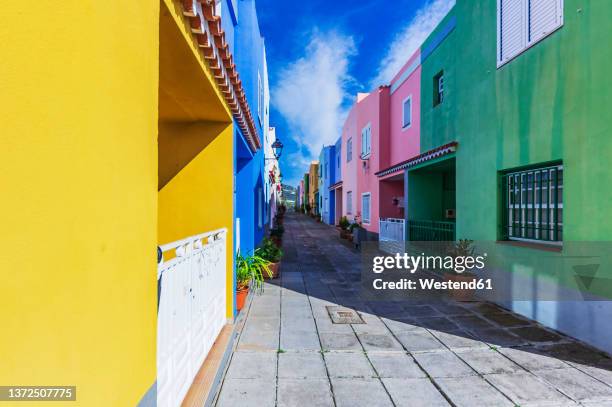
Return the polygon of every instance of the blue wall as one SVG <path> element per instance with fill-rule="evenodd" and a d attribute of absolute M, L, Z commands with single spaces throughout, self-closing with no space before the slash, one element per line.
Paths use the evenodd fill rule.
<path fill-rule="evenodd" d="M 341 148 L 342 140 L 340 136 L 336 142 L 334 148 L 334 175 L 332 180 L 331 185 L 334 185 L 342 180 L 341 167 Z"/>
<path fill-rule="evenodd" d="M 264 229 L 266 222 L 264 191 L 264 158 L 263 147 L 255 152 L 250 150 L 246 141 L 238 126 L 235 126 L 236 159 L 235 164 L 235 218 L 240 218 L 240 251 L 244 254 L 251 253 L 261 241 L 264 235 Z M 234 29 L 234 59 L 261 142 L 264 143 L 264 114 L 268 109 L 264 106 L 259 106 L 261 99 L 259 95 L 264 79 L 264 41 L 260 32 L 254 0 L 241 0 L 237 3 L 237 24 Z M 228 10 L 231 2 L 226 0 L 224 4 Z M 261 112 L 261 121 L 257 112 Z"/>
<path fill-rule="evenodd" d="M 335 146 L 324 146 L 321 151 L 319 159 L 320 165 L 320 181 L 319 194 L 322 199 L 320 199 L 320 214 L 321 212 L 323 222 L 334 225 L 335 215 L 335 194 L 329 192 L 329 187 L 334 184 L 336 164 L 336 159 Z"/>
<path fill-rule="evenodd" d="M 238 125 L 234 122 L 234 249 L 239 247 L 241 254 L 250 254 L 262 240 L 266 220 L 264 198 L 264 161 L 263 147 L 256 151 L 252 151 Z M 255 6 L 255 0 L 223 0 L 221 7 L 222 25 L 236 65 L 261 142 L 264 143 L 263 112 L 267 112 L 267 107 L 261 106 L 262 117 L 260 122 L 257 114 L 260 101 L 259 94 L 258 71 L 263 84 L 264 74 L 264 42 L 260 33 Z M 215 168 L 210 169 L 214 176 Z"/>

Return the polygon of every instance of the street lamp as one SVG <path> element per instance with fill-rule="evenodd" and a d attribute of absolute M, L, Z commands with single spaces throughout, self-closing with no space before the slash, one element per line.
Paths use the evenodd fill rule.
<path fill-rule="evenodd" d="M 278 139 L 277 138 L 271 146 L 272 147 L 274 156 L 276 160 L 280 159 L 282 152 L 283 147 L 283 143 Z"/>

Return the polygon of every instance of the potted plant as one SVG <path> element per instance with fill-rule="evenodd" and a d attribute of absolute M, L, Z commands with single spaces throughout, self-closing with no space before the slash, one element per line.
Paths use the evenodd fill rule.
<path fill-rule="evenodd" d="M 346 216 L 342 216 L 339 222 L 340 232 L 340 237 L 346 239 L 351 234 L 348 230 L 350 223 L 347 218 Z"/>
<path fill-rule="evenodd" d="M 248 256 L 243 256 L 239 253 L 236 258 L 236 302 L 237 310 L 240 311 L 244 306 L 244 305 L 250 289 L 259 294 L 263 289 L 263 284 L 264 274 L 270 276 L 271 272 L 268 261 L 256 254 Z"/>
<path fill-rule="evenodd" d="M 269 267 L 271 271 L 271 275 L 270 278 L 276 278 L 279 276 L 280 264 L 281 259 L 283 254 L 282 250 L 269 238 L 264 238 L 263 242 L 260 248 L 257 249 L 256 254 L 270 262 Z"/>
<path fill-rule="evenodd" d="M 454 258 L 461 257 L 474 256 L 475 248 L 472 240 L 466 239 L 459 239 L 458 242 L 452 244 L 447 250 L 447 255 L 448 255 Z M 444 270 L 444 281 L 463 282 L 471 282 L 476 277 L 473 273 L 465 271 L 460 273 L 453 270 Z M 473 301 L 474 295 L 474 290 L 470 289 L 451 289 L 450 292 L 451 297 L 458 301 Z"/>

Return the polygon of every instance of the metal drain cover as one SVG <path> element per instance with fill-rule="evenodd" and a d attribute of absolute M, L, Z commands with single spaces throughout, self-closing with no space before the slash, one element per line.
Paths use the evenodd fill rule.
<path fill-rule="evenodd" d="M 336 324 L 365 324 L 365 323 L 359 314 L 354 310 L 347 308 L 339 306 L 326 306 L 328 312 L 333 323 Z"/>

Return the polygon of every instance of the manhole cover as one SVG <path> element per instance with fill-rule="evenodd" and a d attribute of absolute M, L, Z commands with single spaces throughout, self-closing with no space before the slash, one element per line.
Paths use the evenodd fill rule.
<path fill-rule="evenodd" d="M 351 309 L 338 306 L 326 306 L 328 312 L 333 323 L 338 324 L 366 324 L 357 312 Z"/>

